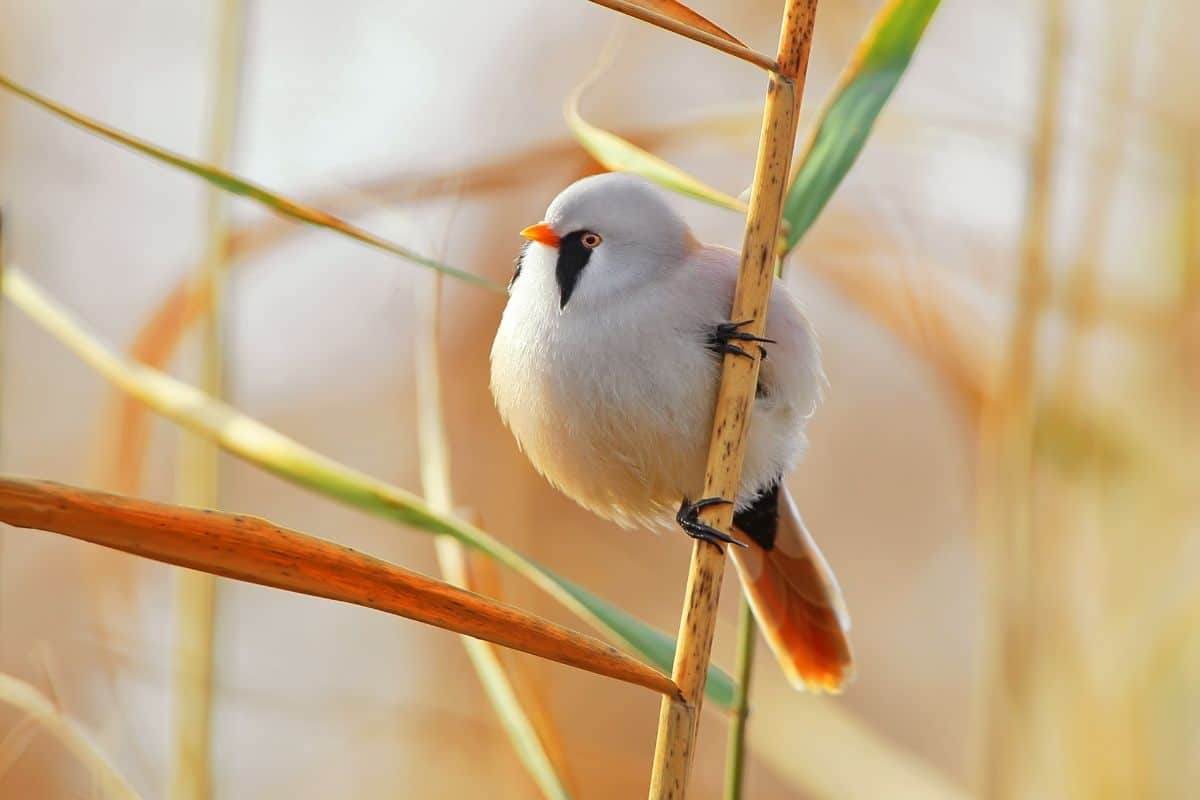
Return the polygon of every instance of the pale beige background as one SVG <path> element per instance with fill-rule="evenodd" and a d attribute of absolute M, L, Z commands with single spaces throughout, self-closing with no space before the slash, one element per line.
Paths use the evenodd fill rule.
<path fill-rule="evenodd" d="M 852 782 L 856 765 L 823 754 L 811 704 L 830 702 L 955 785 L 968 785 L 980 599 L 972 543 L 973 432 L 966 407 L 938 370 L 877 323 L 833 283 L 804 268 L 884 275 L 893 292 L 921 292 L 930 275 L 967 285 L 992 320 L 1003 317 L 1017 253 L 1037 69 L 1039 3 L 946 2 L 862 159 L 791 265 L 789 278 L 821 337 L 832 390 L 811 427 L 812 451 L 791 484 L 841 580 L 854 614 L 860 680 L 831 702 L 790 692 L 762 649 L 753 736 L 774 739 L 801 771 Z M 753 68 L 579 2 L 445 3 L 347 0 L 337 3 L 251 2 L 235 170 L 293 196 L 384 174 L 453 172 L 567 137 L 560 101 L 597 58 L 611 30 L 624 31 L 624 48 L 585 105 L 589 119 L 618 130 L 649 128 L 727 109 L 746 121 L 739 132 L 672 145 L 664 154 L 735 195 L 748 183 L 764 77 Z M 452 797 L 526 798 L 534 795 L 453 636 L 364 610 L 226 582 L 220 584 L 215 773 L 220 798 Z M 303 231 L 264 258 L 239 269 L 232 283 L 231 392 L 238 407 L 320 451 L 406 487 L 417 487 L 409 334 L 428 274 L 325 232 Z M 6 95 L 0 97 L 0 196 L 11 257 L 111 344 L 121 346 L 202 251 L 204 189 L 198 181 L 111 146 Z M 51 691 L 90 731 L 146 798 L 163 796 L 167 770 L 170 570 L 50 536 L 4 528 L 0 553 L 0 667 Z M 1196 136 L 1196 52 L 1178 18 L 1185 0 L 1123 5 L 1093 0 L 1073 4 L 1063 117 L 1060 247 L 1075 246 L 1077 211 L 1102 165 L 1118 157 L 1130 175 L 1111 234 L 1116 276 L 1162 245 L 1153 231 L 1122 247 L 1172 196 L 1179 140 Z M 688 552 L 683 537 L 626 532 L 599 521 L 550 490 L 527 466 L 498 422 L 486 386 L 486 354 L 503 300 L 472 288 L 448 288 L 445 378 L 457 493 L 499 537 L 668 630 L 676 624 Z M 203 148 L 213 4 L 199 1 L 9 0 L 0 5 L 0 68 L 24 84 L 107 122 L 188 154 Z M 107 389 L 98 378 L 11 308 L 4 309 L 3 469 L 98 486 L 93 467 Z M 432 203 L 379 204 L 364 226 L 498 280 L 506 280 L 520 227 L 533 221 L 584 161 L 561 157 L 531 166 L 512 186 Z M 551 665 L 535 664 L 586 798 L 641 797 L 647 780 L 658 702 L 651 694 Z M 223 503 L 432 572 L 430 540 L 311 497 L 246 465 L 226 460 Z M 52 742 L 40 737 L 0 777 L 0 797 L 90 797 L 88 780 Z M 816 109 L 877 4 L 826 0 L 820 13 L 806 110 Z M 773 49 L 780 2 L 709 0 L 695 5 L 763 50 Z M 697 798 L 718 795 L 726 725 L 709 714 L 697 760 Z M 740 222 L 731 214 L 679 199 L 702 238 L 736 246 Z M 174 430 L 158 422 L 145 492 L 170 498 Z M 1127 95 L 1118 95 L 1105 66 L 1113 39 L 1125 37 L 1138 65 Z M 793 797 L 776 764 L 755 756 L 749 778 L 752 797 Z M 507 580 L 510 600 L 564 622 L 568 616 L 518 579 Z M 733 604 L 726 603 L 716 651 L 731 664 Z M 263 213 L 238 202 L 239 221 Z M 0 736 L 16 720 L 0 711 Z"/>

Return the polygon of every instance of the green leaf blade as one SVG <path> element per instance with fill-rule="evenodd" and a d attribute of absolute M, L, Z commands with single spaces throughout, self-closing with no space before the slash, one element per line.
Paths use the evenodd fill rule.
<path fill-rule="evenodd" d="M 748 208 L 745 203 L 707 184 L 674 165 L 619 136 L 592 124 L 584 119 L 579 112 L 579 105 L 583 95 L 603 70 L 603 65 L 586 78 L 568 97 L 564 105 L 564 114 L 569 127 L 582 147 L 595 159 L 610 171 L 628 172 L 647 179 L 677 193 L 744 214 Z"/>
<path fill-rule="evenodd" d="M 442 263 L 362 229 L 329 213 L 305 205 L 262 187 L 218 167 L 188 158 L 89 118 L 41 95 L 0 74 L 0 86 L 64 120 L 100 137 L 133 150 L 159 162 L 193 175 L 226 192 L 252 200 L 282 215 L 303 223 L 326 229 L 463 281 L 503 293 L 503 287 L 483 277 Z"/>
<path fill-rule="evenodd" d="M 877 15 L 842 77 L 811 138 L 797 170 L 785 201 L 784 218 L 788 224 L 787 250 L 791 250 L 811 227 L 860 154 L 879 115 L 904 73 L 939 2 L 935 0 L 890 0 Z"/>
<path fill-rule="evenodd" d="M 672 670 L 676 643 L 674 639 L 658 629 L 646 625 L 619 608 L 607 603 L 573 582 L 555 575 L 554 579 L 583 605 L 587 607 L 612 630 L 619 631 L 622 639 L 628 647 L 641 655 L 649 663 L 669 674 Z M 705 692 L 707 698 L 723 708 L 730 708 L 734 700 L 735 688 L 733 678 L 722 669 L 710 663 Z"/>

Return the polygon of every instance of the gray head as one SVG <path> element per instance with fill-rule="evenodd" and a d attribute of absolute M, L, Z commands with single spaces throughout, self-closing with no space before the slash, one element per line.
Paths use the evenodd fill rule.
<path fill-rule="evenodd" d="M 522 268 L 554 270 L 560 310 L 570 302 L 578 306 L 604 302 L 654 279 L 661 271 L 681 263 L 697 244 L 684 220 L 666 203 L 663 192 L 646 180 L 623 173 L 608 173 L 581 179 L 562 191 L 548 207 L 544 221 L 521 232 L 531 242 Z"/>

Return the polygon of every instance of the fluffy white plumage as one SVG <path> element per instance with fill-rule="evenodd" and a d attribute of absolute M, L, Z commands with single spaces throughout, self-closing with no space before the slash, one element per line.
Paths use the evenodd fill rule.
<path fill-rule="evenodd" d="M 721 360 L 708 346 L 715 325 L 727 321 L 737 274 L 738 254 L 726 248 L 700 243 L 655 187 L 629 175 L 607 174 L 586 178 L 565 189 L 551 204 L 544 220 L 559 237 L 588 230 L 603 239 L 592 251 L 565 305 L 556 271 L 560 248 L 534 242 L 526 248 L 491 352 L 491 388 L 501 415 L 536 468 L 555 486 L 595 513 L 625 525 L 662 523 L 671 520 L 682 498 L 700 498 Z M 824 382 L 818 348 L 810 326 L 786 287 L 776 282 L 768 308 L 766 336 L 774 340 L 761 367 L 760 392 L 752 419 L 738 503 L 742 508 L 789 471 L 804 453 L 806 421 L 818 404 Z"/>

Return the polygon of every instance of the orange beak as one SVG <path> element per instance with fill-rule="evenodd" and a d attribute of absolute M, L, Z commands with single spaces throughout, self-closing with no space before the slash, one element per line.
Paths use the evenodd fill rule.
<path fill-rule="evenodd" d="M 558 247 L 560 243 L 560 237 L 545 221 L 528 227 L 519 232 L 521 236 L 530 240 L 552 247 Z"/>

